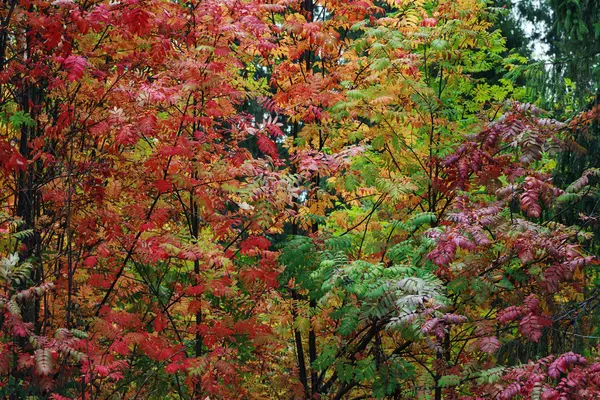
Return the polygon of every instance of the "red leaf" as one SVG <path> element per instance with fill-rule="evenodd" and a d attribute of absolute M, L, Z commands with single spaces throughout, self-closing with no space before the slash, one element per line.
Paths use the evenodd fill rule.
<path fill-rule="evenodd" d="M 258 135 L 258 146 L 261 151 L 275 159 L 279 157 L 277 146 L 273 141 L 266 136 L 262 135 Z"/>
<path fill-rule="evenodd" d="M 118 354 L 122 355 L 126 355 L 130 354 L 130 350 L 129 347 L 125 341 L 121 339 L 117 339 L 119 340 L 116 340 L 111 344 L 110 349 Z"/>
<path fill-rule="evenodd" d="M 542 335 L 542 331 L 543 327 L 551 324 L 551 322 L 546 318 L 532 314 L 524 316 L 521 321 L 519 327 L 520 332 L 533 342 L 538 342 Z"/>
<path fill-rule="evenodd" d="M 241 242 L 240 247 L 242 253 L 246 253 L 253 248 L 257 248 L 261 250 L 267 250 L 270 246 L 270 242 L 266 238 L 257 236 L 252 236 Z"/>
<path fill-rule="evenodd" d="M 181 370 L 184 370 L 185 368 L 186 367 L 182 364 L 178 362 L 172 362 L 165 366 L 165 372 L 170 374 L 174 374 Z"/>
<path fill-rule="evenodd" d="M 499 321 L 503 323 L 507 323 L 516 320 L 521 314 L 520 310 L 516 307 L 515 306 L 511 306 L 501 311 L 498 316 Z"/>
<path fill-rule="evenodd" d="M 135 8 L 124 12 L 122 19 L 123 22 L 127 27 L 130 32 L 139 35 L 137 36 L 142 36 L 150 32 L 152 26 L 151 19 L 151 14 L 140 7 Z"/>
<path fill-rule="evenodd" d="M 0 168 L 3 168 L 9 171 L 13 171 L 24 170 L 27 168 L 27 160 L 12 146 L 7 142 L 0 139 Z"/>
<path fill-rule="evenodd" d="M 97 261 L 97 257 L 95 256 L 89 256 L 91 257 L 87 257 L 84 261 L 84 265 L 88 267 L 93 267 L 96 265 Z"/>
<path fill-rule="evenodd" d="M 490 337 L 485 337 L 480 339 L 479 342 L 479 347 L 483 352 L 491 354 L 495 353 L 500 347 L 500 341 L 494 336 Z"/>
<path fill-rule="evenodd" d="M 70 55 L 63 61 L 63 65 L 66 69 L 68 73 L 67 77 L 69 81 L 76 81 L 82 78 L 84 72 L 87 65 L 87 60 L 83 57 Z"/>
<path fill-rule="evenodd" d="M 171 191 L 173 187 L 172 183 L 166 180 L 162 179 L 157 179 L 154 184 L 157 189 L 158 189 L 160 193 L 165 193 Z"/>
<path fill-rule="evenodd" d="M 520 205 L 522 210 L 530 217 L 535 218 L 539 218 L 541 214 L 541 207 L 539 203 L 539 199 L 541 188 L 542 183 L 538 180 L 528 176 L 525 180 L 525 191 L 521 194 L 520 199 L 521 203 Z"/>
<path fill-rule="evenodd" d="M 56 393 L 54 393 L 50 395 L 50 399 L 53 400 L 72 400 L 72 399 L 61 395 Z"/>
<path fill-rule="evenodd" d="M 12 327 L 13 333 L 15 336 L 26 337 L 28 336 L 28 332 L 27 327 L 23 322 L 19 321 L 15 323 L 14 323 Z"/>
<path fill-rule="evenodd" d="M 155 332 L 161 332 L 165 329 L 167 325 L 167 321 L 165 317 L 162 313 L 158 312 L 156 316 L 153 321 L 153 327 Z"/>

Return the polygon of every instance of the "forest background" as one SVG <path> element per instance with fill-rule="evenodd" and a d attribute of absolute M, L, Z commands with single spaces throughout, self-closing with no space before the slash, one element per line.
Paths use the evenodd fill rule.
<path fill-rule="evenodd" d="M 2 0 L 0 8 L 0 397 L 15 399 L 600 399 L 599 163 L 600 2 L 596 0 L 483 1 L 477 0 L 187 0 L 54 0 Z"/>

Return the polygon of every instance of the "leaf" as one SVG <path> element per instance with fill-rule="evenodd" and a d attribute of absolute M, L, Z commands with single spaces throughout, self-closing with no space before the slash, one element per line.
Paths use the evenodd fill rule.
<path fill-rule="evenodd" d="M 519 325 L 519 329 L 521 333 L 527 337 L 530 341 L 536 342 L 540 339 L 542 335 L 542 331 L 543 327 L 551 325 L 551 321 L 546 318 L 542 317 L 532 314 L 528 314 L 523 317 Z"/>
<path fill-rule="evenodd" d="M 258 135 L 257 139 L 258 141 L 258 146 L 261 151 L 275 159 L 279 158 L 279 156 L 277 146 L 271 139 L 264 135 Z"/>
<path fill-rule="evenodd" d="M 61 394 L 54 393 L 50 395 L 50 399 L 53 400 L 72 400 L 72 398 L 60 395 Z"/>
<path fill-rule="evenodd" d="M 174 189 L 173 188 L 173 184 L 169 181 L 164 179 L 159 179 L 154 182 L 154 186 L 158 189 L 159 193 L 165 193 L 169 192 Z"/>
<path fill-rule="evenodd" d="M 67 70 L 68 76 L 67 74 L 67 79 L 72 82 L 77 81 L 81 79 L 85 70 L 87 66 L 87 60 L 81 56 L 77 56 L 69 55 L 63 62 L 63 67 Z"/>
<path fill-rule="evenodd" d="M 484 352 L 489 354 L 493 354 L 497 352 L 497 351 L 500 347 L 500 341 L 494 336 L 490 336 L 492 337 L 486 337 L 479 339 L 479 348 Z"/>
<path fill-rule="evenodd" d="M 20 129 L 22 126 L 33 127 L 35 126 L 35 121 L 31 118 L 30 114 L 20 111 L 18 111 L 14 113 L 9 117 L 10 124 L 11 123 L 15 129 Z"/>
<path fill-rule="evenodd" d="M 454 375 L 446 375 L 441 377 L 438 381 L 438 385 L 443 388 L 451 387 L 453 386 L 457 386 L 461 383 L 461 379 L 460 376 Z"/>
<path fill-rule="evenodd" d="M 539 218 L 541 214 L 541 207 L 539 203 L 539 199 L 541 188 L 541 182 L 536 179 L 528 176 L 525 180 L 525 185 L 524 192 L 520 195 L 521 208 L 525 211 L 528 216 L 535 218 Z"/>
<path fill-rule="evenodd" d="M 432 49 L 439 51 L 443 50 L 447 47 L 448 43 L 448 41 L 441 39 L 436 39 L 432 41 L 431 44 Z"/>
<path fill-rule="evenodd" d="M 559 196 L 556 198 L 556 202 L 560 204 L 563 203 L 572 202 L 579 199 L 581 197 L 576 193 L 563 193 L 563 194 Z"/>
<path fill-rule="evenodd" d="M 153 328 L 155 332 L 162 332 L 167 326 L 167 320 L 162 312 L 158 312 L 155 317 L 153 321 Z"/>
<path fill-rule="evenodd" d="M 37 373 L 43 376 L 48 375 L 53 371 L 54 363 L 52 355 L 52 351 L 49 349 L 39 349 L 34 352 L 35 356 L 36 368 Z"/>
<path fill-rule="evenodd" d="M 84 265 L 91 268 L 92 267 L 94 267 L 97 263 L 97 257 L 95 256 L 88 256 L 84 261 Z"/>
<path fill-rule="evenodd" d="M 130 32 L 139 36 L 143 36 L 148 34 L 151 30 L 152 26 L 151 19 L 152 15 L 146 10 L 140 7 L 132 7 L 124 11 L 121 22 L 125 25 Z"/>
<path fill-rule="evenodd" d="M 478 384 L 489 384 L 498 382 L 501 378 L 503 372 L 504 372 L 505 368 L 503 365 L 498 367 L 491 368 L 479 372 L 479 376 L 477 380 Z"/>
<path fill-rule="evenodd" d="M 420 25 L 426 27 L 433 27 L 437 25 L 438 24 L 438 20 L 435 18 L 423 18 L 425 19 L 421 20 Z"/>
<path fill-rule="evenodd" d="M 427 212 L 429 213 L 420 213 L 411 218 L 410 222 L 415 230 L 424 224 L 428 224 L 430 225 L 436 222 L 437 220 L 436 215 L 433 213 Z"/>
<path fill-rule="evenodd" d="M 251 236 L 241 242 L 240 247 L 242 253 L 248 253 L 252 249 L 256 248 L 260 250 L 267 250 L 271 244 L 268 239 L 260 236 Z"/>
<path fill-rule="evenodd" d="M 372 63 L 370 68 L 375 71 L 380 71 L 385 69 L 389 67 L 391 64 L 390 60 L 387 58 L 381 58 L 376 60 Z"/>

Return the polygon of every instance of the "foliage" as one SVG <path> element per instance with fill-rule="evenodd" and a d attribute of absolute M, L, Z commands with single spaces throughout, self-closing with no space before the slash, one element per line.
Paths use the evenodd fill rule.
<path fill-rule="evenodd" d="M 0 393 L 27 398 L 332 398 L 484 398 L 596 396 L 598 383 L 593 340 L 575 343 L 579 354 L 567 352 L 556 331 L 579 337 L 596 337 L 586 311 L 598 307 L 596 257 L 586 249 L 594 213 L 564 224 L 561 215 L 597 195 L 598 168 L 590 168 L 565 183 L 551 178 L 559 152 L 575 147 L 573 133 L 598 123 L 596 108 L 563 121 L 523 99 L 526 94 L 513 72 L 527 60 L 509 51 L 501 32 L 493 29 L 495 10 L 478 1 L 190 1 L 136 0 L 120 1 L 8 1 L 0 5 L 0 181 L 3 191 L 0 218 Z"/>

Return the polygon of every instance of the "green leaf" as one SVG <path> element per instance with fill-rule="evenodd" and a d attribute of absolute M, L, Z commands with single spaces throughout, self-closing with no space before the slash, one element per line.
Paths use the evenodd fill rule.
<path fill-rule="evenodd" d="M 423 212 L 425 213 L 420 213 L 413 217 L 410 222 L 415 230 L 424 224 L 426 224 L 430 225 L 436 222 L 437 219 L 435 214 L 430 212 Z"/>
<path fill-rule="evenodd" d="M 387 58 L 380 58 L 378 59 L 377 59 L 371 64 L 370 69 L 376 71 L 380 71 L 385 69 L 389 67 L 391 64 L 390 60 Z"/>
<path fill-rule="evenodd" d="M 448 41 L 441 39 L 436 39 L 431 42 L 431 49 L 439 51 L 445 49 L 448 44 Z"/>
<path fill-rule="evenodd" d="M 443 388 L 455 386 L 459 385 L 461 380 L 460 376 L 454 375 L 445 375 L 447 376 L 442 376 L 438 381 L 438 385 Z"/>
<path fill-rule="evenodd" d="M 490 384 L 498 382 L 504 371 L 505 367 L 499 366 L 501 367 L 496 367 L 486 370 L 480 371 L 477 381 L 478 384 Z"/>
<path fill-rule="evenodd" d="M 560 204 L 578 200 L 580 196 L 580 194 L 576 193 L 570 193 L 566 192 L 568 193 L 564 193 L 556 198 L 556 202 Z"/>
<path fill-rule="evenodd" d="M 17 111 L 10 116 L 9 120 L 15 129 L 19 129 L 23 126 L 32 127 L 35 125 L 35 121 L 33 120 L 29 114 L 21 111 Z"/>

